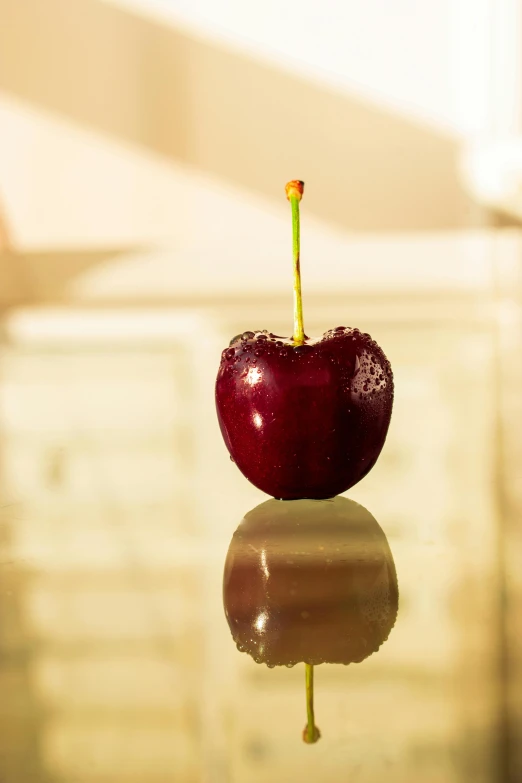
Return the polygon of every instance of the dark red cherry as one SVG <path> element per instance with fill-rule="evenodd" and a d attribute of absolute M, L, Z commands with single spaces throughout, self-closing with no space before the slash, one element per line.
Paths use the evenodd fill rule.
<path fill-rule="evenodd" d="M 225 613 L 234 641 L 240 650 L 248 653 L 257 662 L 271 666 L 282 665 L 360 662 L 379 649 L 393 628 L 398 610 L 398 586 L 393 558 L 385 535 L 373 516 L 363 507 L 345 498 L 339 497 L 332 500 L 266 501 L 247 514 L 235 532 L 229 547 L 225 565 L 223 593 Z"/>
<path fill-rule="evenodd" d="M 237 337 L 223 353 L 216 383 L 216 404 L 220 427 L 230 455 L 243 474 L 257 487 L 275 498 L 288 499 L 310 498 L 321 499 L 332 497 L 347 490 L 363 478 L 375 464 L 386 438 L 393 405 L 393 378 L 390 364 L 379 346 L 369 336 L 356 329 L 337 327 L 316 340 L 306 339 L 302 345 L 294 345 L 292 340 L 261 332 L 245 332 Z"/>

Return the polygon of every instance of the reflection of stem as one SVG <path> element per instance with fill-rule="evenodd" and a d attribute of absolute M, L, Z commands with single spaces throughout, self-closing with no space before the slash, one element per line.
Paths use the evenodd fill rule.
<path fill-rule="evenodd" d="M 320 733 L 318 728 L 315 725 L 313 698 L 314 684 L 314 674 L 313 665 L 305 663 L 306 698 L 307 714 L 307 724 L 303 732 L 303 739 L 305 743 L 310 744 L 317 742 L 320 737 Z"/>

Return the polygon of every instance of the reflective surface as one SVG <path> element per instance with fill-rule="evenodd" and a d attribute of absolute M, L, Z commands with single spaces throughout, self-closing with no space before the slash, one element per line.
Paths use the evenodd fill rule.
<path fill-rule="evenodd" d="M 213 396 L 216 363 L 225 340 L 245 320 L 242 312 L 214 331 L 201 316 L 171 318 L 169 335 L 154 336 L 146 317 L 135 314 L 129 339 L 118 336 L 127 316 L 93 317 L 93 331 L 80 333 L 80 317 L 61 314 L 56 335 L 51 334 L 51 316 L 35 312 L 30 328 L 9 331 L 0 359 L 0 414 L 3 494 L 0 530 L 0 766 L 2 783 L 242 783 L 304 781 L 391 783 L 499 783 L 506 681 L 499 657 L 502 647 L 498 540 L 501 518 L 493 476 L 492 456 L 496 447 L 498 356 L 493 330 L 460 305 L 456 321 L 422 320 L 403 326 L 404 306 L 370 319 L 371 301 L 353 314 L 387 349 L 398 385 L 387 443 L 373 471 L 348 494 L 373 514 L 389 541 L 400 583 L 400 613 L 387 642 L 359 665 L 318 665 L 315 675 L 315 708 L 322 739 L 311 747 L 301 741 L 305 710 L 303 666 L 270 668 L 237 651 L 222 608 L 223 567 L 232 535 L 247 511 L 267 500 L 230 463 L 216 420 Z M 308 305 L 310 332 L 329 318 Z M 273 319 L 274 332 L 285 325 Z"/>

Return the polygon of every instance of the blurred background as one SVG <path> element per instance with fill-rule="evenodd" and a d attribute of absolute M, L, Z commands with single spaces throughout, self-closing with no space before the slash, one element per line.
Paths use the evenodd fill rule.
<path fill-rule="evenodd" d="M 0 0 L 0 782 L 10 783 L 285 783 L 289 780 L 362 783 L 514 783 L 522 779 L 522 578 L 520 574 L 522 487 L 522 331 L 522 3 L 518 0 L 322 0 L 266 0 L 261 5 L 221 0 Z M 397 625 L 379 653 L 356 667 L 321 666 L 316 673 L 316 715 L 324 736 L 316 747 L 304 746 L 299 736 L 305 719 L 302 668 L 269 671 L 236 650 L 222 612 L 222 568 L 230 537 L 245 512 L 265 499 L 231 464 L 217 428 L 212 390 L 221 350 L 236 333 L 258 328 L 289 335 L 292 324 L 290 217 L 283 184 L 295 176 L 307 182 L 302 209 L 302 267 L 306 331 L 314 335 L 343 323 L 371 333 L 390 358 L 396 376 L 396 402 L 388 442 L 374 471 L 348 495 L 366 506 L 383 526 L 395 557 L 402 600 Z"/>

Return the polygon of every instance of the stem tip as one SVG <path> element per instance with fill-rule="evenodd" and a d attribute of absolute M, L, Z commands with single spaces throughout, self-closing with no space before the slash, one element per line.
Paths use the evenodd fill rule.
<path fill-rule="evenodd" d="M 300 201 L 304 191 L 304 182 L 300 180 L 292 180 L 286 184 L 285 189 L 286 195 L 288 200 L 290 200 L 291 196 L 296 196 Z"/>
<path fill-rule="evenodd" d="M 321 737 L 320 730 L 314 725 L 311 729 L 307 724 L 303 730 L 302 735 L 303 741 L 307 744 L 313 744 L 317 742 Z"/>
<path fill-rule="evenodd" d="M 306 697 L 307 719 L 307 724 L 302 733 L 303 741 L 308 744 L 313 744 L 317 742 L 321 735 L 319 730 L 315 724 L 314 709 L 314 683 L 313 678 L 314 672 L 313 665 L 305 664 Z"/>

